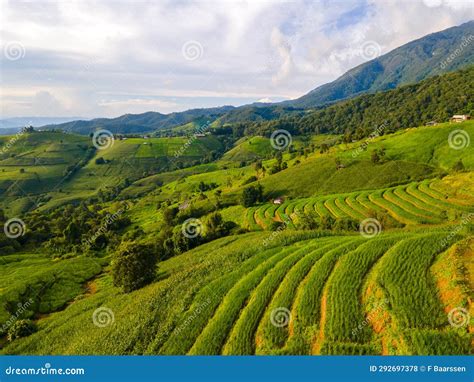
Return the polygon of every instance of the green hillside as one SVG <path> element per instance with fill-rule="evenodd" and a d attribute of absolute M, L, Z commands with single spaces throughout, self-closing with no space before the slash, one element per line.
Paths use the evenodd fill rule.
<path fill-rule="evenodd" d="M 0 137 L 0 223 L 4 228 L 0 240 L 0 345 L 2 354 L 68 354 L 311 355 L 471 355 L 473 339 L 474 241 L 474 145 L 474 121 L 448 122 L 450 114 L 472 111 L 472 68 L 389 91 L 353 99 L 293 118 L 217 126 L 201 131 L 203 120 L 182 122 L 178 128 L 148 135 L 116 135 L 100 146 L 94 137 L 27 129 L 16 136 Z M 426 120 L 436 117 L 437 122 L 426 126 Z M 385 118 L 383 125 L 371 125 Z"/>
<path fill-rule="evenodd" d="M 474 21 L 470 21 L 461 25 L 428 35 L 404 45 L 394 50 L 352 69 L 336 80 L 328 84 L 323 85 L 313 90 L 307 94 L 295 100 L 285 102 L 285 104 L 297 107 L 312 107 L 327 103 L 352 97 L 361 93 L 370 93 L 394 88 L 398 86 L 418 82 L 428 77 L 446 72 L 458 70 L 464 67 L 471 65 L 474 58 L 474 50 L 469 42 L 474 32 Z M 361 46 L 361 50 L 370 52 L 381 50 L 376 41 L 367 41 Z M 445 59 L 453 55 L 455 59 Z"/>
<path fill-rule="evenodd" d="M 382 235 L 374 239 L 365 239 L 358 236 L 331 236 L 318 238 L 313 234 L 284 233 L 262 250 L 262 243 L 269 234 L 247 234 L 238 239 L 226 238 L 198 248 L 186 254 L 160 264 L 161 280 L 139 291 L 124 295 L 111 285 L 111 278 L 106 274 L 94 281 L 94 293 L 77 300 L 63 311 L 39 321 L 39 332 L 5 347 L 6 353 L 38 354 L 324 354 L 466 354 L 471 346 L 468 334 L 450 327 L 434 285 L 435 280 L 431 264 L 438 254 L 445 253 L 446 249 L 435 245 L 443 236 L 443 232 L 428 233 L 412 233 Z M 110 324 L 104 327 L 95 326 L 91 318 L 96 310 L 102 307 L 109 309 L 115 317 L 109 316 Z M 366 311 L 376 309 L 380 317 L 359 329 L 358 323 L 364 322 Z M 274 326 L 276 308 L 290 325 Z M 416 305 L 406 297 L 408 292 L 417 294 Z M 450 245 L 462 246 L 464 242 L 460 235 Z M 359 302 L 359 295 L 364 295 L 364 305 Z M 403 342 L 395 342 L 396 338 L 403 338 Z"/>

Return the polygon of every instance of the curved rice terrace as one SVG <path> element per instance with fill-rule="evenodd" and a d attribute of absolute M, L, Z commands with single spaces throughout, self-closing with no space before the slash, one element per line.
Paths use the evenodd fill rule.
<path fill-rule="evenodd" d="M 372 184 L 356 178 L 350 165 L 341 170 L 335 168 L 332 155 L 352 155 L 342 144 L 326 154 L 314 153 L 308 157 L 284 155 L 289 167 L 274 174 L 265 175 L 251 165 L 223 169 L 213 162 L 203 168 L 187 168 L 144 178 L 144 192 L 136 183 L 124 188 L 130 198 L 118 199 L 108 193 L 88 206 L 68 207 L 64 214 L 78 211 L 76 218 L 87 219 L 89 226 L 102 230 L 102 216 L 123 208 L 130 222 L 107 237 L 118 243 L 126 237 L 151 242 L 172 239 L 173 250 L 184 241 L 175 240 L 182 229 L 184 219 L 195 218 L 202 223 L 201 239 L 206 239 L 210 218 L 218 213 L 231 228 L 225 235 L 178 248 L 171 256 L 162 256 L 153 282 L 135 291 L 126 294 L 114 284 L 111 263 L 114 253 L 101 249 L 91 252 L 54 252 L 64 243 L 67 231 L 72 241 L 79 227 L 68 227 L 70 222 L 48 210 L 59 199 L 46 200 L 32 220 L 30 240 L 39 239 L 54 225 L 58 226 L 52 246 L 11 247 L 8 240 L 0 271 L 0 327 L 7 323 L 18 306 L 35 298 L 24 317 L 37 325 L 38 332 L 10 342 L 3 336 L 2 352 L 6 354 L 140 354 L 279 355 L 371 354 L 392 355 L 429 354 L 469 354 L 472 350 L 472 278 L 474 200 L 471 155 L 459 151 L 439 152 L 439 148 L 424 147 L 414 138 L 412 143 L 430 159 L 432 152 L 451 166 L 463 154 L 465 170 L 438 172 L 406 162 L 405 167 L 395 166 L 390 178 L 373 179 L 391 163 L 372 165 L 368 159 L 353 164 L 361 171 L 373 171 Z M 165 144 L 165 138 L 150 141 L 138 140 L 123 141 L 105 156 L 106 163 L 88 162 L 59 194 L 73 198 L 78 194 L 71 191 L 95 187 L 87 171 L 98 170 L 102 174 L 125 175 L 122 159 L 140 154 L 140 161 L 153 163 L 152 157 L 160 157 L 161 143 Z M 381 137 L 389 156 L 407 158 L 404 136 L 429 130 L 419 130 Z M 263 183 L 265 203 L 242 204 L 238 199 L 243 188 Z M 364 220 L 382 222 L 370 232 L 358 231 Z M 326 177 L 334 182 L 327 190 L 321 187 Z M 26 173 L 17 172 L 19 177 L 33 175 L 25 163 Z M 429 134 L 446 134 L 448 126 Z M 262 162 L 268 168 L 275 159 Z M 280 196 L 279 205 L 269 201 Z M 180 218 L 169 216 L 174 209 Z M 397 139 L 399 147 L 389 145 Z M 417 171 L 407 172 L 411 165 Z"/>
<path fill-rule="evenodd" d="M 109 275 L 97 279 L 97 292 L 69 306 L 64 310 L 39 321 L 40 332 L 16 341 L 5 349 L 5 353 L 106 354 L 222 354 L 232 355 L 255 354 L 382 354 L 385 338 L 396 335 L 400 342 L 391 346 L 387 354 L 464 354 L 469 352 L 471 339 L 467 333 L 450 326 L 440 298 L 435 274 L 431 269 L 434 259 L 463 240 L 462 236 L 452 237 L 447 246 L 443 240 L 449 232 L 440 230 L 427 233 L 383 233 L 369 239 L 356 235 L 318 237 L 316 233 L 283 233 L 262 250 L 262 243 L 270 235 L 263 233 L 244 234 L 239 240 L 222 239 L 162 263 L 162 280 L 128 295 L 122 295 L 111 287 Z M 106 327 L 95 327 L 89 317 L 102 305 L 114 312 L 114 323 Z M 366 313 L 371 310 L 385 313 L 369 321 Z"/>
<path fill-rule="evenodd" d="M 248 208 L 246 215 L 245 226 L 250 230 L 266 229 L 274 221 L 286 222 L 292 228 L 298 221 L 298 214 L 316 213 L 319 217 L 330 216 L 336 219 L 345 218 L 350 218 L 361 221 L 371 216 L 375 212 L 384 212 L 392 219 L 404 225 L 435 225 L 444 223 L 450 215 L 453 221 L 463 215 L 474 211 L 474 207 L 457 200 L 450 200 L 448 195 L 435 189 L 431 180 L 427 180 L 420 182 L 414 182 L 409 184 L 372 191 L 365 191 L 311 198 L 297 199 L 287 201 L 280 205 L 265 204 L 258 207 Z"/>

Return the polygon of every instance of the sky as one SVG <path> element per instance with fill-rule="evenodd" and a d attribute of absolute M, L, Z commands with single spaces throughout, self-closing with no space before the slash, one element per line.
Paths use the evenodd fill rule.
<path fill-rule="evenodd" d="M 242 1 L 41 1 L 25 2 L 0 0 L 0 43 L 1 47 L 0 80 L 0 118 L 35 116 L 52 117 L 80 116 L 84 118 L 109 117 L 148 111 L 167 113 L 193 108 L 277 101 L 297 98 L 318 86 L 333 80 L 351 68 L 417 38 L 474 19 L 473 0 L 404 0 Z"/>

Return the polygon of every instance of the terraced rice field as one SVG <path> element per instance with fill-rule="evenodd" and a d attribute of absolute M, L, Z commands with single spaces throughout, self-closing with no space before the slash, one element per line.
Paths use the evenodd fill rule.
<path fill-rule="evenodd" d="M 385 301 L 383 308 L 397 325 L 397 334 L 404 340 L 404 348 L 391 347 L 391 354 L 468 354 L 470 345 L 470 338 L 466 328 L 458 330 L 451 327 L 438 295 L 435 279 L 430 270 L 434 258 L 448 247 L 441 244 L 448 231 L 434 231 L 427 233 L 386 233 L 370 239 L 357 235 L 319 237 L 316 232 L 299 233 L 283 232 L 265 247 L 261 243 L 270 235 L 262 232 L 221 239 L 162 263 L 163 280 L 128 295 L 116 294 L 105 275 L 95 295 L 79 301 L 39 323 L 40 332 L 16 341 L 5 349 L 6 353 L 46 353 L 53 342 L 56 352 L 63 354 L 222 354 L 233 355 L 256 354 L 383 354 L 381 335 L 389 324 L 384 322 L 370 322 L 357 331 L 358 326 L 366 320 L 367 304 L 360 298 L 366 291 L 365 281 L 369 274 L 383 294 L 376 297 Z M 104 303 L 114 314 L 114 323 L 106 328 L 95 328 L 90 319 L 94 311 Z M 450 241 L 450 247 L 462 238 L 457 236 Z M 127 333 L 126 342 L 121 334 Z M 66 341 L 63 333 L 69 333 Z"/>
<path fill-rule="evenodd" d="M 281 205 L 273 205 L 267 204 L 257 207 L 248 208 L 244 223 L 245 227 L 251 230 L 267 229 L 272 221 L 287 222 L 290 227 L 297 223 L 299 213 L 306 213 L 314 212 L 320 216 L 331 216 L 335 218 L 350 218 L 361 221 L 375 212 L 387 213 L 391 219 L 405 225 L 435 225 L 445 222 L 449 216 L 458 217 L 465 213 L 474 212 L 474 207 L 458 204 L 448 200 L 448 196 L 433 188 L 430 180 L 416 182 L 405 185 L 372 191 L 365 191 L 314 198 L 297 199 L 285 202 Z"/>

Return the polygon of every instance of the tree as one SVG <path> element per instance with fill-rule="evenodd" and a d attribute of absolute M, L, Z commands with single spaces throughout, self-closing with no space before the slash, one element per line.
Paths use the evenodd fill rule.
<path fill-rule="evenodd" d="M 302 213 L 298 215 L 298 229 L 305 230 L 315 230 L 319 228 L 319 219 L 318 215 L 314 212 L 311 212 L 307 213 Z"/>
<path fill-rule="evenodd" d="M 206 222 L 206 240 L 213 240 L 225 236 L 229 235 L 232 229 L 236 227 L 236 223 L 229 221 L 224 221 L 220 213 L 216 212 L 210 214 Z"/>
<path fill-rule="evenodd" d="M 244 207 L 248 207 L 252 206 L 257 203 L 263 201 L 263 187 L 259 184 L 255 186 L 250 186 L 245 188 L 242 193 L 241 199 L 241 203 Z"/>
<path fill-rule="evenodd" d="M 175 222 L 175 219 L 179 211 L 180 210 L 176 207 L 170 207 L 163 210 L 163 220 L 165 224 L 166 225 L 170 226 L 174 226 Z"/>
<path fill-rule="evenodd" d="M 114 255 L 112 262 L 112 273 L 114 285 L 122 288 L 124 292 L 128 293 L 132 291 L 140 288 L 148 284 L 154 280 L 156 273 L 156 266 L 158 259 L 157 253 L 151 245 L 128 241 L 122 243 Z"/>
<path fill-rule="evenodd" d="M 464 171 L 465 169 L 464 165 L 461 159 L 454 164 L 453 168 L 453 171 L 458 172 Z"/>
<path fill-rule="evenodd" d="M 380 162 L 380 157 L 377 150 L 373 150 L 371 154 L 371 159 L 372 163 L 376 164 Z"/>
<path fill-rule="evenodd" d="M 64 231 L 63 236 L 66 242 L 74 243 L 78 242 L 81 236 L 81 231 L 79 226 L 76 221 L 71 221 Z"/>
<path fill-rule="evenodd" d="M 385 156 L 385 148 L 380 148 L 379 150 L 375 149 L 372 151 L 371 156 L 371 162 L 375 164 L 383 162 L 383 160 Z"/>
<path fill-rule="evenodd" d="M 258 175 L 259 170 L 261 170 L 263 166 L 262 162 L 261 160 L 257 160 L 254 164 L 253 166 L 255 170 L 257 173 Z"/>
<path fill-rule="evenodd" d="M 37 325 L 30 320 L 26 319 L 22 319 L 14 322 L 10 327 L 8 331 L 7 339 L 11 342 L 18 338 L 25 337 L 37 331 Z"/>

